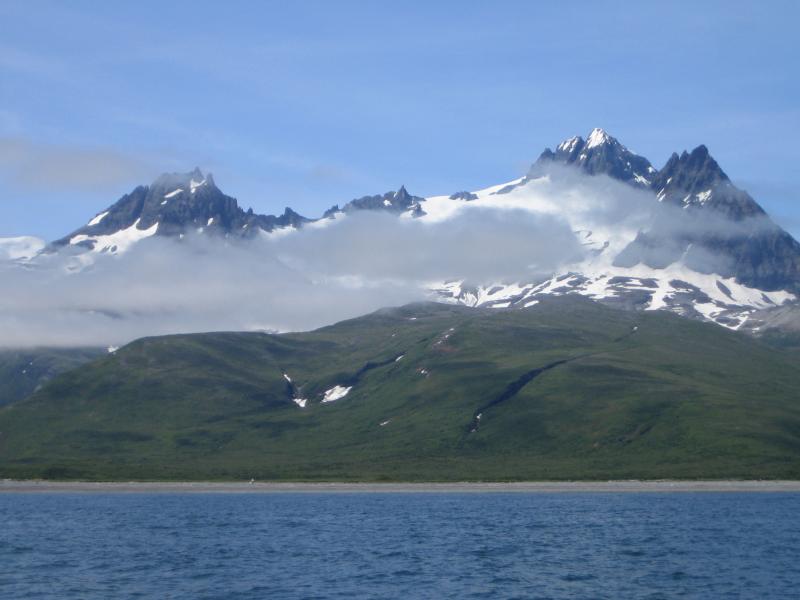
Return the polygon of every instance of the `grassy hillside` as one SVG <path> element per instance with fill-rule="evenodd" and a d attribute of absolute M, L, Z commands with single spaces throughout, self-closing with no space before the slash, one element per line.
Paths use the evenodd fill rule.
<path fill-rule="evenodd" d="M 0 350 L 0 406 L 21 400 L 30 395 L 45 383 L 57 375 L 82 365 L 106 353 L 106 349 L 96 348 L 35 348 L 31 349 L 10 349 Z"/>
<path fill-rule="evenodd" d="M 144 339 L 57 378 L 27 400 L 0 409 L 0 476 L 105 479 L 411 480 L 493 480 L 659 478 L 800 478 L 800 363 L 798 356 L 714 325 L 685 320 L 670 314 L 620 311 L 577 298 L 563 298 L 522 310 L 481 310 L 426 303 L 382 311 L 305 334 L 212 333 Z M 353 388 L 345 397 L 323 404 L 324 393 L 336 386 Z M 292 398 L 308 399 L 303 409 Z"/>

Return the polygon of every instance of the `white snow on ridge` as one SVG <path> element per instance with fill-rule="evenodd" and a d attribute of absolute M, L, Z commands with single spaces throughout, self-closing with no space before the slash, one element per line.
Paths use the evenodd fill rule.
<path fill-rule="evenodd" d="M 190 194 L 194 194 L 198 188 L 206 184 L 206 178 L 201 181 L 197 181 L 191 178 L 190 183 Z"/>
<path fill-rule="evenodd" d="M 333 402 L 342 398 L 346 396 L 352 388 L 352 386 L 348 387 L 337 385 L 324 392 L 324 394 L 322 402 L 325 403 Z"/>
<path fill-rule="evenodd" d="M 93 242 L 92 252 L 108 252 L 114 254 L 120 254 L 124 252 L 139 240 L 149 237 L 155 234 L 159 225 L 156 223 L 147 229 L 139 229 L 138 225 L 141 219 L 137 219 L 135 223 L 129 227 L 111 234 L 105 235 L 94 236 L 83 234 L 76 235 L 70 239 L 69 244 L 75 245 L 85 242 Z"/>
<path fill-rule="evenodd" d="M 293 398 L 292 400 L 301 408 L 305 408 L 307 404 L 307 399 L 301 398 Z"/>
<path fill-rule="evenodd" d="M 183 192 L 183 188 L 178 188 L 164 195 L 164 199 L 168 199 L 173 197 Z M 164 204 L 164 202 L 161 203 Z"/>
<path fill-rule="evenodd" d="M 797 299 L 794 295 L 785 291 L 764 291 L 748 287 L 731 278 L 696 272 L 678 262 L 663 269 L 653 269 L 640 264 L 630 268 L 611 267 L 594 273 L 588 270 L 557 274 L 542 282 L 524 285 L 516 283 L 499 286 L 484 286 L 477 289 L 464 287 L 461 281 L 450 282 L 431 289 L 445 300 L 471 306 L 489 306 L 495 308 L 505 308 L 511 305 L 529 307 L 538 303 L 538 299 L 545 296 L 582 295 L 598 301 L 620 299 L 631 293 L 650 293 L 649 301 L 643 308 L 647 310 L 668 310 L 684 315 L 689 306 L 705 319 L 735 330 L 743 325 L 751 311 L 775 307 Z"/>
<path fill-rule="evenodd" d="M 562 151 L 569 153 L 573 151 L 577 144 L 580 138 L 577 135 L 561 143 L 557 148 L 557 150 Z"/>
<path fill-rule="evenodd" d="M 99 224 L 109 213 L 109 211 L 105 211 L 97 215 L 88 222 L 87 226 L 93 226 Z"/>
<path fill-rule="evenodd" d="M 595 127 L 592 131 L 587 140 L 586 148 L 589 149 L 603 144 L 609 141 L 610 139 L 608 135 L 604 130 Z"/>

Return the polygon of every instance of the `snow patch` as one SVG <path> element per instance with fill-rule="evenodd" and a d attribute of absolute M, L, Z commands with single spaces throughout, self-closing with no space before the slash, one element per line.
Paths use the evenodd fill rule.
<path fill-rule="evenodd" d="M 120 254 L 124 252 L 134 244 L 143 239 L 155 235 L 159 224 L 155 223 L 150 227 L 146 229 L 138 229 L 139 219 L 131 226 L 108 235 L 92 236 L 84 234 L 80 234 L 72 237 L 69 242 L 70 245 L 76 245 L 85 242 L 89 242 L 93 244 L 91 251 L 97 253 L 104 252 L 108 252 L 112 254 Z"/>
<path fill-rule="evenodd" d="M 88 222 L 87 226 L 94 226 L 100 223 L 109 213 L 109 210 L 104 212 L 97 215 Z"/>
<path fill-rule="evenodd" d="M 167 199 L 171 198 L 183 192 L 184 191 L 182 188 L 178 188 L 164 195 L 164 198 Z M 162 202 L 163 205 L 166 202 Z"/>
<path fill-rule="evenodd" d="M 707 190 L 696 194 L 696 196 L 697 200 L 702 204 L 706 203 L 710 198 L 712 196 L 712 192 L 711 190 Z"/>
<path fill-rule="evenodd" d="M 352 388 L 352 386 L 348 387 L 337 385 L 324 392 L 324 394 L 322 402 L 324 403 L 333 402 L 340 399 L 345 397 L 349 392 Z"/>

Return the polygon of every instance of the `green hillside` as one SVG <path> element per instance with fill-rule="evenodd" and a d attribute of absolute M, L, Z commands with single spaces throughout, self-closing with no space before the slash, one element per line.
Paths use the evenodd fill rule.
<path fill-rule="evenodd" d="M 0 350 L 0 406 L 21 400 L 30 395 L 45 383 L 57 375 L 75 368 L 105 354 L 106 349 L 90 347 L 86 348 L 52 348 L 8 349 Z"/>
<path fill-rule="evenodd" d="M 207 479 L 413 481 L 656 478 L 800 478 L 800 361 L 797 353 L 776 349 L 747 336 L 665 313 L 626 312 L 578 298 L 561 298 L 521 310 L 474 309 L 436 304 L 418 304 L 379 312 L 304 334 L 216 333 L 147 338 L 56 378 L 27 400 L 0 409 L 0 476 L 99 479 Z M 322 403 L 324 393 L 336 387 L 352 389 L 337 401 Z M 308 399 L 303 409 L 292 398 Z"/>

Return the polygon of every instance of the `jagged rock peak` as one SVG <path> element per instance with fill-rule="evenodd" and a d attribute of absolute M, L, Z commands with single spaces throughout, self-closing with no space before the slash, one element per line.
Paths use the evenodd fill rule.
<path fill-rule="evenodd" d="M 653 179 L 652 186 L 661 199 L 682 194 L 694 194 L 711 193 L 722 185 L 726 187 L 731 187 L 729 178 L 709 153 L 708 148 L 704 145 L 700 145 L 690 152 L 684 150 L 680 155 L 673 153 L 665 165 Z"/>
<path fill-rule="evenodd" d="M 656 172 L 648 160 L 631 152 L 616 139 L 601 128 L 594 128 L 585 139 L 580 136 L 575 136 L 561 142 L 554 153 L 549 147 L 544 151 L 529 172 L 528 177 L 535 177 L 546 164 L 553 162 L 577 166 L 590 175 L 604 174 L 640 187 L 649 187 L 651 176 Z"/>
<path fill-rule="evenodd" d="M 286 206 L 282 216 L 288 218 L 296 218 L 303 219 L 307 220 L 307 219 L 295 211 L 290 207 Z"/>

